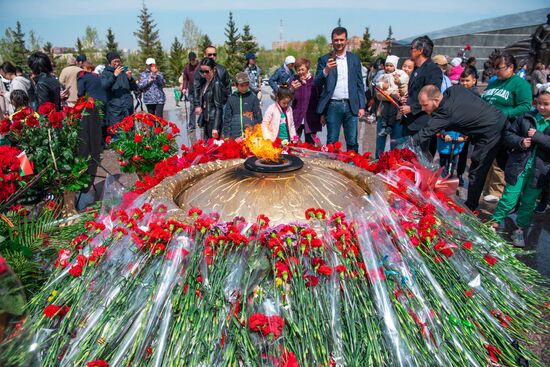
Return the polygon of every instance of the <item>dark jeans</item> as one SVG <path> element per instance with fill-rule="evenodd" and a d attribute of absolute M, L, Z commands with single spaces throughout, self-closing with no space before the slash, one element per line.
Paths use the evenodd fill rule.
<path fill-rule="evenodd" d="M 326 111 L 327 129 L 327 144 L 333 144 L 339 140 L 340 130 L 343 125 L 347 149 L 348 151 L 353 150 L 357 153 L 359 148 L 357 139 L 358 123 L 358 116 L 354 115 L 351 111 L 348 100 L 331 100 Z"/>
<path fill-rule="evenodd" d="M 78 133 L 79 142 L 77 152 L 80 157 L 84 157 L 88 159 L 88 167 L 86 173 L 90 175 L 90 182 L 88 186 L 80 191 L 84 192 L 88 192 L 94 181 L 100 160 L 100 155 L 103 150 L 102 141 L 102 126 L 103 124 L 100 118 L 100 112 L 97 107 L 91 109 L 87 109 L 80 122 L 80 129 Z"/>
<path fill-rule="evenodd" d="M 382 137 L 378 135 L 383 127 L 383 121 L 379 118 L 377 119 L 376 134 L 376 145 L 375 156 L 377 160 L 385 150 L 387 136 Z M 399 139 L 403 137 L 403 125 L 401 122 L 397 121 L 392 128 L 392 131 L 390 137 L 390 149 L 394 149 L 397 144 L 399 143 Z"/>
<path fill-rule="evenodd" d="M 380 117 L 382 121 L 382 125 L 384 128 L 388 127 L 392 127 L 397 124 L 396 123 L 396 119 L 398 112 L 399 112 L 397 107 L 390 102 L 386 101 L 382 101 L 381 104 L 381 108 Z"/>
<path fill-rule="evenodd" d="M 190 131 L 194 130 L 196 127 L 196 116 L 194 110 L 195 108 L 193 102 L 193 95 L 189 93 L 188 99 L 189 107 L 187 114 L 188 119 L 187 124 L 189 132 Z"/>
<path fill-rule="evenodd" d="M 151 114 L 153 114 L 161 118 L 163 118 L 163 112 L 164 104 L 146 104 L 147 111 Z"/>
<path fill-rule="evenodd" d="M 470 142 L 466 141 L 460 154 L 459 153 L 459 158 L 457 166 L 457 175 L 460 176 L 464 174 L 466 169 L 469 152 Z"/>
<path fill-rule="evenodd" d="M 459 158 L 459 154 L 455 154 L 453 157 L 452 162 L 450 162 L 450 157 L 451 158 L 450 154 L 443 154 L 439 153 L 440 161 L 440 167 L 444 167 L 442 174 L 441 172 L 442 177 L 447 177 L 447 176 L 452 177 L 457 167 L 458 160 Z M 448 169 L 451 168 L 450 173 Z M 449 162 L 450 163 L 450 167 L 449 166 Z"/>
<path fill-rule="evenodd" d="M 545 204 L 547 205 L 550 201 L 550 186 L 548 185 L 547 185 L 543 188 L 542 189 L 540 197 L 540 204 Z"/>
<path fill-rule="evenodd" d="M 298 137 L 301 138 L 302 134 L 302 132 L 304 132 L 305 138 L 305 142 L 314 145 L 315 143 L 315 142 L 313 138 L 314 133 L 305 133 L 305 127 L 304 125 L 300 125 L 300 126 L 296 131 Z"/>
<path fill-rule="evenodd" d="M 500 133 L 490 138 L 483 138 L 477 141 L 473 142 L 473 149 L 471 157 L 471 163 L 469 171 L 469 181 L 467 199 L 465 204 L 469 209 L 474 210 L 477 208 L 482 191 L 490 168 L 500 148 L 500 144 L 502 135 Z"/>

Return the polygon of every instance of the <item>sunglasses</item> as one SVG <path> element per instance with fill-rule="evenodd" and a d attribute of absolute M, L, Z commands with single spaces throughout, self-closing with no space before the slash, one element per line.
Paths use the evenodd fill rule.
<path fill-rule="evenodd" d="M 202 74 L 209 74 L 211 70 L 204 70 L 202 69 L 198 71 Z"/>
<path fill-rule="evenodd" d="M 209 53 L 208 52 L 207 57 L 216 57 L 217 55 L 217 53 Z"/>

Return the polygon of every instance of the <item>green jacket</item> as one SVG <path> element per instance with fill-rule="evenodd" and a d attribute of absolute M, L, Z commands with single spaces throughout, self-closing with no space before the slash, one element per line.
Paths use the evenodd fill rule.
<path fill-rule="evenodd" d="M 532 98 L 531 89 L 529 83 L 516 75 L 511 75 L 513 76 L 506 80 L 500 80 L 498 79 L 488 85 L 481 98 L 493 105 L 502 111 L 508 119 L 512 121 L 522 114 L 530 110 L 532 106 Z"/>

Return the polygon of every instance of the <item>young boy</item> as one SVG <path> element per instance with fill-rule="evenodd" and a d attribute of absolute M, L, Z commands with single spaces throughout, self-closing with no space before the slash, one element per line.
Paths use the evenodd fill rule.
<path fill-rule="evenodd" d="M 222 130 L 223 137 L 228 138 L 232 138 L 239 142 L 243 139 L 246 128 L 262 122 L 262 115 L 258 98 L 249 89 L 250 81 L 247 73 L 240 72 L 235 75 L 235 85 L 237 90 L 230 95 L 225 106 Z"/>
<path fill-rule="evenodd" d="M 519 117 L 504 130 L 504 141 L 508 148 L 511 149 L 505 171 L 506 185 L 502 196 L 493 214 L 493 228 L 499 228 L 507 215 L 519 202 L 516 223 L 518 227 L 512 235 L 513 245 L 517 247 L 525 247 L 524 231 L 529 227 L 532 215 L 542 188 L 550 184 L 550 87 L 541 91 L 536 103 L 536 111 L 530 111 Z"/>
<path fill-rule="evenodd" d="M 460 135 L 460 133 L 452 131 L 442 133 L 443 137 L 438 137 L 437 142 L 437 147 L 440 159 L 440 166 L 444 168 L 442 172 L 442 177 L 453 177 L 454 173 L 457 168 L 458 160 L 460 154 L 464 146 L 464 137 Z M 449 166 L 451 169 L 449 172 Z"/>

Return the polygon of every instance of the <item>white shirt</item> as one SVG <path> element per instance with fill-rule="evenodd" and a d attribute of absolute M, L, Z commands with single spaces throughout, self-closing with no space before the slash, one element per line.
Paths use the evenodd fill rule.
<path fill-rule="evenodd" d="M 337 71 L 337 80 L 334 92 L 331 99 L 349 99 L 348 80 L 348 69 L 346 53 L 345 51 L 344 54 L 340 56 L 336 55 Z"/>

